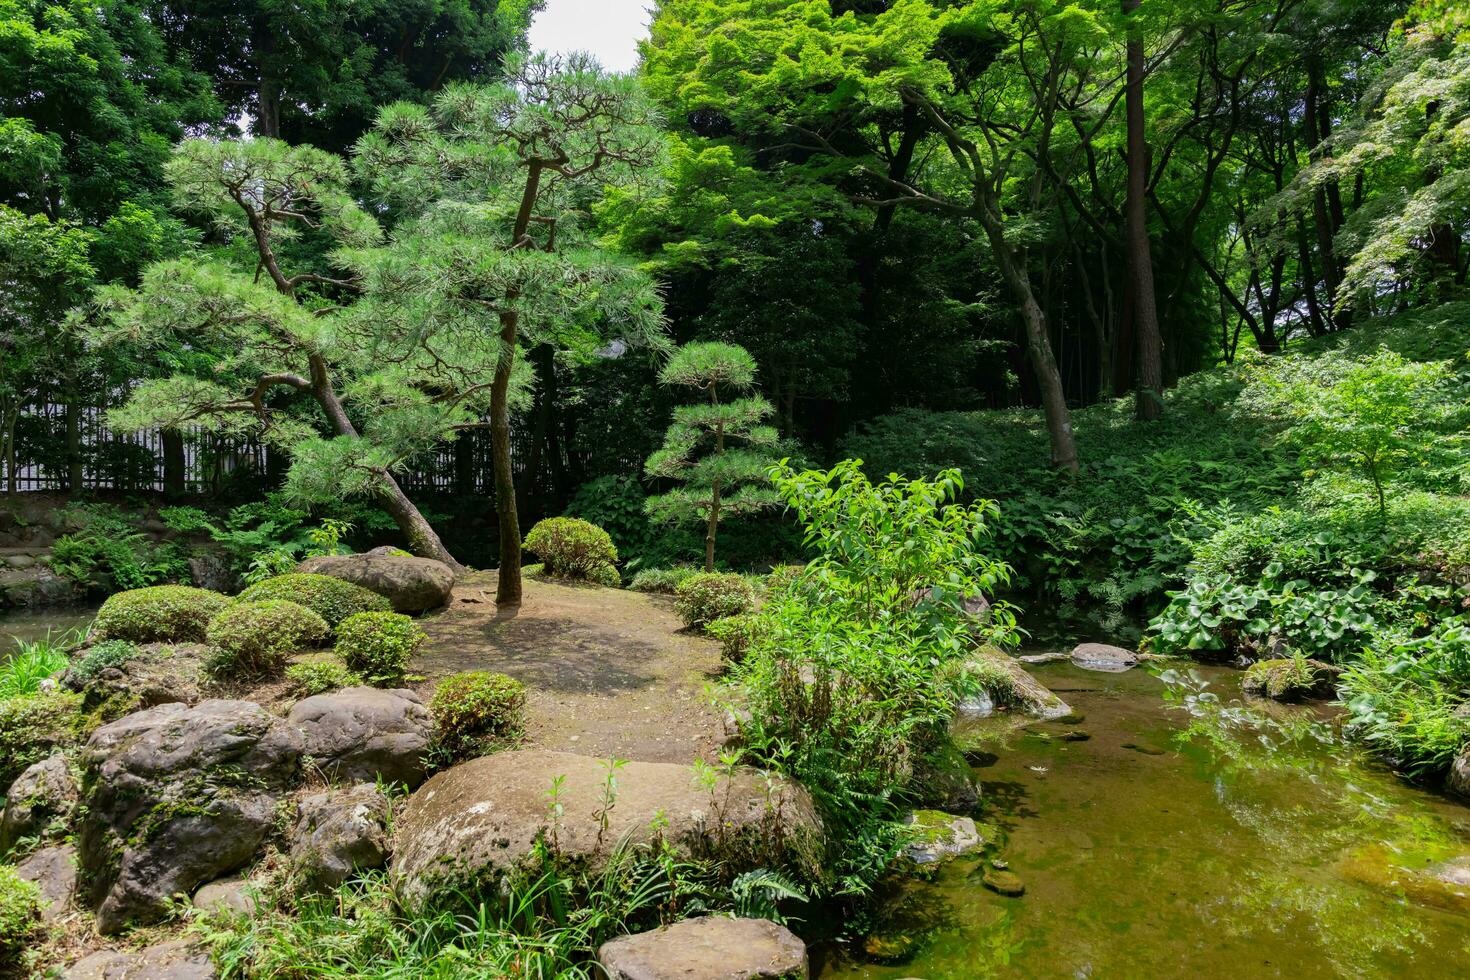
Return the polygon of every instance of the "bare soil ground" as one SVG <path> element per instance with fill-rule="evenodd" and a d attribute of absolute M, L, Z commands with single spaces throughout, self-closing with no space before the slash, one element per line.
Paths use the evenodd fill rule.
<path fill-rule="evenodd" d="M 451 605 L 419 620 L 429 637 L 410 668 L 428 678 L 418 686 L 427 701 L 438 679 L 463 671 L 490 670 L 513 676 L 527 686 L 526 742 L 547 749 L 641 761 L 690 763 L 698 756 L 713 762 L 722 739 L 720 717 L 708 702 L 706 688 L 719 681 L 719 644 L 703 636 L 684 632 L 669 597 L 526 578 L 522 606 L 501 611 L 494 603 L 496 572 L 476 572 L 457 584 Z"/>

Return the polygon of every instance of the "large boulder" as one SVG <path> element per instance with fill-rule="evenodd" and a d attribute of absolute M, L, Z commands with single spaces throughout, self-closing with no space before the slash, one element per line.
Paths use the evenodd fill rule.
<path fill-rule="evenodd" d="M 1466 800 L 1470 800 L 1470 745 L 1465 745 L 1455 757 L 1446 776 L 1446 790 Z"/>
<path fill-rule="evenodd" d="M 199 643 L 154 643 L 138 644 L 135 654 L 122 661 L 94 671 L 79 670 L 75 665 L 62 676 L 62 685 L 83 694 L 82 710 L 110 720 L 132 712 L 169 703 L 196 704 L 203 700 L 207 682 L 206 663 L 211 651 L 207 645 Z M 76 663 L 85 663 L 85 650 Z"/>
<path fill-rule="evenodd" d="M 1073 664 L 1084 669 L 1105 672 L 1123 672 L 1137 665 L 1139 658 L 1136 652 L 1115 645 L 1092 642 L 1077 644 L 1070 653 L 1070 659 Z"/>
<path fill-rule="evenodd" d="M 20 838 L 45 836 L 53 827 L 64 828 L 78 800 L 78 787 L 65 757 L 58 753 L 32 765 L 21 773 L 6 792 L 4 810 L 0 817 L 0 854 L 6 853 Z"/>
<path fill-rule="evenodd" d="M 296 572 L 326 575 L 352 582 L 388 598 L 398 613 L 418 613 L 441 607 L 449 602 L 455 579 L 454 572 L 448 565 L 436 560 L 405 555 L 392 549 L 376 549 L 368 553 L 347 555 L 332 555 L 310 558 L 298 565 Z"/>
<path fill-rule="evenodd" d="M 47 922 L 55 921 L 65 914 L 76 889 L 78 875 L 76 850 L 68 844 L 39 849 L 15 866 L 16 876 L 37 885 L 40 893 L 42 921 Z"/>
<path fill-rule="evenodd" d="M 83 751 L 83 817 L 80 822 L 79 848 L 100 933 L 113 933 L 131 924 L 155 921 L 166 913 L 169 900 L 246 863 L 272 828 L 277 798 L 297 780 L 304 743 L 299 731 L 252 702 L 210 699 L 198 705 L 166 704 L 127 716 L 96 730 Z"/>
<path fill-rule="evenodd" d="M 658 930 L 620 937 L 603 944 L 598 951 L 598 961 L 610 980 L 805 980 L 810 972 L 804 943 L 784 927 L 763 919 L 730 918 L 713 916 L 684 920 Z"/>
<path fill-rule="evenodd" d="M 93 953 L 72 966 L 64 975 L 64 980 L 215 980 L 218 974 L 214 968 L 207 950 L 184 941 L 174 941 L 154 945 L 137 952 L 110 950 Z"/>
<path fill-rule="evenodd" d="M 364 783 L 347 789 L 330 791 L 310 796 L 302 800 L 290 852 L 292 865 L 305 891 L 325 891 L 337 887 L 357 872 L 382 866 L 388 859 L 389 801 L 375 785 Z"/>
<path fill-rule="evenodd" d="M 997 702 L 1036 719 L 1050 720 L 1072 715 L 1072 709 L 1054 693 L 1034 678 L 1013 658 L 1004 652 L 988 646 L 982 646 L 977 649 L 962 669 L 984 680 L 989 696 L 984 701 L 985 712 L 975 714 L 967 713 L 968 702 L 957 705 L 957 714 L 962 721 L 988 715 Z"/>
<path fill-rule="evenodd" d="M 466 762 L 434 776 L 409 799 L 395 822 L 393 876 L 407 898 L 414 902 L 461 885 L 488 884 L 522 867 L 542 839 L 562 860 L 588 867 L 599 863 L 622 841 L 645 843 L 657 835 L 682 854 L 720 859 L 731 873 L 788 859 L 811 862 L 822 830 L 805 790 L 780 779 L 768 783 L 751 770 L 738 770 L 709 786 L 702 785 L 693 766 L 629 761 L 611 772 L 603 759 L 531 748 L 503 752 Z M 552 818 L 547 794 L 554 788 L 559 817 Z M 612 777 L 615 781 L 612 806 L 604 798 Z"/>
<path fill-rule="evenodd" d="M 367 687 L 353 687 L 304 699 L 293 706 L 286 720 L 303 734 L 306 754 L 329 778 L 346 782 L 383 781 L 403 783 L 411 789 L 421 784 L 426 774 L 423 757 L 433 735 L 433 721 L 419 694 L 407 689 L 390 690 Z"/>

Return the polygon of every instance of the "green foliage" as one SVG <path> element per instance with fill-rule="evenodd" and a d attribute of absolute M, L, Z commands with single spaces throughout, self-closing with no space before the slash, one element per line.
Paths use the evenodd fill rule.
<path fill-rule="evenodd" d="M 8 787 L 25 768 L 61 749 L 69 748 L 80 742 L 80 696 L 67 693 L 51 693 L 17 697 L 0 701 L 0 786 Z"/>
<path fill-rule="evenodd" d="M 281 599 L 297 603 L 315 611 L 333 630 L 349 616 L 364 612 L 391 612 L 391 602 L 383 596 L 350 582 L 324 575 L 309 573 L 291 573 L 264 580 L 245 589 L 238 597 L 241 602 Z"/>
<path fill-rule="evenodd" d="M 765 622 L 758 614 L 747 612 L 714 619 L 705 626 L 705 630 L 708 634 L 721 642 L 723 659 L 732 663 L 737 663 L 743 659 L 753 643 L 758 642 L 763 635 Z"/>
<path fill-rule="evenodd" d="M 638 571 L 667 565 L 690 559 L 699 552 L 700 542 L 687 529 L 667 526 L 651 520 L 645 509 L 646 494 L 637 477 L 626 475 L 611 475 L 596 478 L 581 485 L 566 507 L 565 516 L 581 518 L 606 530 L 616 548 L 625 571 Z"/>
<path fill-rule="evenodd" d="M 363 685 L 365 680 L 338 660 L 324 659 L 294 663 L 286 666 L 285 677 L 291 683 L 295 694 L 303 698 L 343 688 Z"/>
<path fill-rule="evenodd" d="M 677 407 L 662 448 L 649 457 L 644 468 L 649 477 L 682 482 L 681 488 L 645 500 L 645 511 L 656 520 L 671 524 L 703 523 L 706 530 L 706 572 L 713 572 L 715 540 L 719 523 L 728 517 L 751 514 L 776 506 L 777 498 L 767 485 L 765 470 L 772 461 L 771 451 L 779 439 L 774 429 L 761 423 L 773 413 L 770 404 L 760 397 L 745 396 L 721 402 L 722 392 L 746 392 L 754 386 L 755 362 L 743 348 L 723 342 L 689 343 L 678 350 L 660 372 L 660 383 L 693 389 L 707 399 L 707 403 Z"/>
<path fill-rule="evenodd" d="M 347 668 L 377 687 L 401 683 L 412 655 L 427 638 L 422 629 L 408 616 L 391 612 L 363 612 L 346 617 L 337 627 L 335 651 Z"/>
<path fill-rule="evenodd" d="M 310 608 L 285 599 L 242 600 L 209 621 L 208 641 L 215 649 L 208 662 L 211 672 L 220 677 L 237 678 L 268 677 L 278 675 L 291 656 L 302 649 L 318 645 L 326 640 L 331 631 L 324 619 Z"/>
<path fill-rule="evenodd" d="M 105 669 L 118 666 L 138 656 L 140 651 L 133 642 L 126 640 L 104 640 L 80 652 L 68 669 L 69 678 L 80 686 L 85 686 L 98 676 Z"/>
<path fill-rule="evenodd" d="M 686 626 L 703 629 L 716 620 L 749 612 L 755 607 L 757 599 L 754 588 L 743 576 L 731 573 L 697 573 L 685 578 L 675 586 L 676 610 Z"/>
<path fill-rule="evenodd" d="M 270 493 L 263 499 L 234 507 L 219 521 L 196 507 L 170 507 L 159 510 L 159 517 L 172 529 L 187 534 L 206 534 L 223 550 L 233 569 L 248 584 L 290 572 L 302 558 L 349 552 L 343 540 L 354 528 L 354 521 L 328 516 L 312 527 L 309 512 L 290 505 L 281 493 Z"/>
<path fill-rule="evenodd" d="M 556 517 L 540 521 L 531 530 L 524 541 L 524 547 L 541 558 L 548 573 L 554 576 L 577 579 L 589 579 L 596 574 L 603 575 L 601 568 L 615 565 L 618 560 L 618 553 L 606 531 L 584 520 L 566 517 Z"/>
<path fill-rule="evenodd" d="M 696 575 L 704 574 L 692 566 L 678 566 L 671 568 L 649 568 L 637 572 L 627 587 L 634 591 L 675 595 L 680 584 Z"/>
<path fill-rule="evenodd" d="M 39 887 L 34 883 L 21 879 L 13 868 L 7 865 L 0 865 L 0 964 L 15 964 L 23 952 L 30 948 L 31 942 L 40 927 L 41 896 Z"/>
<path fill-rule="evenodd" d="M 502 674 L 478 671 L 453 675 L 440 682 L 430 702 L 430 711 L 436 723 L 436 753 L 449 761 L 460 761 L 489 753 L 501 744 L 520 737 L 526 690 L 521 682 Z"/>
<path fill-rule="evenodd" d="M 1470 689 L 1470 623 L 1462 617 L 1445 618 L 1420 636 L 1406 630 L 1390 630 L 1363 650 L 1359 659 L 1346 670 L 1341 679 L 1342 699 L 1347 708 L 1350 728 L 1373 746 L 1413 771 L 1431 773 L 1445 769 L 1463 747 L 1470 743 L 1470 712 L 1465 711 L 1466 691 Z"/>
<path fill-rule="evenodd" d="M 0 700 L 35 694 L 43 680 L 65 668 L 69 662 L 65 645 L 52 639 L 49 633 L 44 639 L 29 641 L 18 641 L 16 648 L 0 668 Z"/>
<path fill-rule="evenodd" d="M 56 541 L 48 560 L 53 570 L 85 590 L 136 589 L 160 582 L 188 578 L 188 565 L 175 548 L 157 545 L 117 508 L 104 504 L 68 504 L 61 512 L 62 519 L 75 530 Z"/>
<path fill-rule="evenodd" d="M 589 581 L 607 588 L 620 588 L 622 584 L 621 575 L 616 567 L 610 563 L 594 566 L 589 577 Z"/>
<path fill-rule="evenodd" d="M 1009 568 L 980 551 L 995 504 L 982 500 L 965 507 L 955 502 L 963 484 L 952 470 L 933 481 L 897 479 L 873 485 L 853 460 L 826 471 L 797 472 L 783 465 L 772 470 L 776 488 L 801 519 L 815 557 L 782 588 L 774 590 L 749 626 L 751 644 L 733 672 L 749 719 L 740 730 L 749 755 L 803 782 L 818 800 L 833 848 L 831 888 L 840 893 L 867 894 L 906 841 L 896 821 L 905 795 L 911 791 L 917 761 L 946 747 L 956 698 L 970 689 L 958 667 L 977 642 L 1014 643 L 1014 615 L 1004 603 L 996 602 L 989 620 L 979 624 L 962 613 L 966 596 L 991 595 L 1006 582 Z"/>
<path fill-rule="evenodd" d="M 99 609 L 93 625 L 95 638 L 128 640 L 136 643 L 159 642 L 204 642 L 210 621 L 231 604 L 230 598 L 211 591 L 185 586 L 165 585 L 120 592 L 108 598 Z"/>

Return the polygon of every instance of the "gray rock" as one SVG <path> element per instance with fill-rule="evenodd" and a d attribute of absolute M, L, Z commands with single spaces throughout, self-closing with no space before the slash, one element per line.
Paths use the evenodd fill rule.
<path fill-rule="evenodd" d="M 133 714 L 97 729 L 83 751 L 85 814 L 78 827 L 81 862 L 90 882 L 89 898 L 97 910 L 97 930 L 104 934 L 160 919 L 173 895 L 190 895 L 198 886 L 242 865 L 252 856 L 272 826 L 277 797 L 298 778 L 303 747 L 301 733 L 254 703 L 211 699 L 193 707 L 171 703 Z"/>
<path fill-rule="evenodd" d="M 34 883 L 39 887 L 41 895 L 41 917 L 44 922 L 52 922 L 64 915 L 76 890 L 77 876 L 76 849 L 68 845 L 41 848 L 15 866 L 16 873 L 21 879 Z"/>
<path fill-rule="evenodd" d="M 981 674 L 1003 678 L 1002 685 L 1006 690 L 992 692 L 997 699 L 1034 718 L 1048 720 L 1064 717 L 1072 713 L 1072 709 L 1055 694 L 1030 675 L 1014 658 L 999 650 L 989 647 L 979 647 L 964 668 Z"/>
<path fill-rule="evenodd" d="M 246 878 L 231 877 L 217 880 L 204 885 L 194 894 L 192 903 L 195 908 L 205 911 L 224 911 L 241 915 L 253 915 L 256 910 L 257 890 L 254 884 Z"/>
<path fill-rule="evenodd" d="M 984 691 L 980 691 L 956 703 L 955 708 L 956 716 L 963 719 L 981 719 L 991 716 L 995 711 L 995 703 L 990 694 Z"/>
<path fill-rule="evenodd" d="M 973 819 L 936 810 L 920 810 L 910 814 L 903 823 L 913 829 L 914 838 L 905 847 L 904 856 L 916 864 L 923 865 L 938 863 L 981 847 L 984 842 Z"/>
<path fill-rule="evenodd" d="M 64 755 L 57 753 L 25 769 L 7 790 L 4 810 L 0 817 L 0 855 L 9 850 L 21 837 L 44 836 L 55 825 L 62 827 L 68 822 L 79 798 L 77 785 Z"/>
<path fill-rule="evenodd" d="M 74 965 L 63 975 L 65 980 L 215 980 L 218 975 L 212 964 L 207 951 L 188 942 L 174 941 L 151 946 L 139 952 L 104 951 L 91 954 Z"/>
<path fill-rule="evenodd" d="M 1069 659 L 1069 654 L 1057 651 L 1034 654 L 1028 654 L 1015 657 L 1020 663 L 1033 666 L 1062 661 Z"/>
<path fill-rule="evenodd" d="M 76 601 L 78 597 L 74 587 L 69 580 L 55 574 L 41 564 L 21 569 L 6 567 L 0 570 L 0 608 L 24 608 L 65 604 Z"/>
<path fill-rule="evenodd" d="M 211 649 L 206 645 L 197 643 L 148 643 L 137 646 L 137 655 L 121 663 L 104 668 L 85 680 L 72 670 L 63 675 L 62 684 L 83 694 L 83 711 L 90 713 L 103 708 L 102 714 L 110 718 L 163 704 L 178 703 L 193 705 L 203 700 L 207 685 L 206 663 Z"/>
<path fill-rule="evenodd" d="M 1073 664 L 1084 669 L 1103 672 L 1123 672 L 1135 666 L 1140 661 L 1136 652 L 1108 644 L 1089 642 L 1076 645 L 1069 656 Z"/>
<path fill-rule="evenodd" d="M 657 930 L 613 939 L 598 949 L 598 960 L 610 980 L 785 980 L 810 976 L 805 944 L 784 927 L 763 919 L 741 919 L 712 916 L 685 920 Z"/>
<path fill-rule="evenodd" d="M 417 613 L 441 607 L 449 602 L 455 579 L 454 573 L 449 566 L 436 560 L 386 553 L 386 548 L 363 554 L 318 556 L 298 564 L 297 572 L 322 574 L 350 581 L 386 597 L 392 602 L 395 611 L 403 613 Z"/>
<path fill-rule="evenodd" d="M 234 572 L 229 562 L 223 556 L 210 552 L 199 552 L 188 558 L 191 583 L 197 587 L 227 594 L 232 594 L 238 590 L 239 578 Z"/>
<path fill-rule="evenodd" d="M 432 719 L 420 696 L 408 689 L 387 690 L 368 687 L 354 687 L 306 698 L 292 707 L 287 721 L 303 733 L 306 753 L 329 778 L 349 782 L 374 781 L 378 778 L 416 788 L 427 774 L 422 758 L 429 745 L 433 731 Z"/>
<path fill-rule="evenodd" d="M 291 861 L 305 891 L 325 891 L 337 887 L 358 872 L 380 867 L 387 862 L 389 806 L 387 798 L 372 784 L 363 783 L 348 789 L 330 791 L 305 798 L 300 805 L 300 814 L 291 845 Z"/>
<path fill-rule="evenodd" d="M 34 555 L 26 554 L 14 554 L 6 557 L 5 562 L 10 568 L 17 569 L 26 569 L 34 567 L 38 564 L 37 560 Z"/>
<path fill-rule="evenodd" d="M 599 819 L 608 772 L 604 759 L 530 748 L 501 752 L 469 761 L 434 776 L 415 793 L 395 816 L 392 868 L 394 880 L 412 905 L 467 878 L 494 879 L 523 869 L 541 840 L 550 840 L 561 857 L 576 864 L 595 867 L 624 839 L 635 846 L 658 836 L 677 852 L 723 861 L 731 874 L 779 861 L 813 864 L 822 828 L 804 788 L 778 779 L 768 783 L 749 769 L 721 777 L 711 789 L 701 785 L 692 766 L 630 761 L 616 771 L 616 799 L 603 824 Z M 556 777 L 561 777 L 557 799 L 564 812 L 555 822 L 548 811 L 547 793 Z"/>
<path fill-rule="evenodd" d="M 1451 765 L 1446 777 L 1446 790 L 1462 798 L 1470 800 L 1470 745 L 1465 745 L 1456 756 Z"/>

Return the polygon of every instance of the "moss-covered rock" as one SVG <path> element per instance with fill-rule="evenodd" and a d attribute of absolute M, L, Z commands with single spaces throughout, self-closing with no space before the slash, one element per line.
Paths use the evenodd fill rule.
<path fill-rule="evenodd" d="M 1287 702 L 1329 697 L 1333 695 L 1339 669 L 1323 662 L 1301 657 L 1288 657 L 1258 661 L 1248 667 L 1242 679 L 1242 690 L 1248 694 Z"/>
<path fill-rule="evenodd" d="M 936 810 L 916 810 L 903 821 L 911 838 L 903 853 L 909 860 L 919 865 L 936 864 L 975 850 L 985 845 L 986 841 L 981 835 L 973 819 Z"/>

